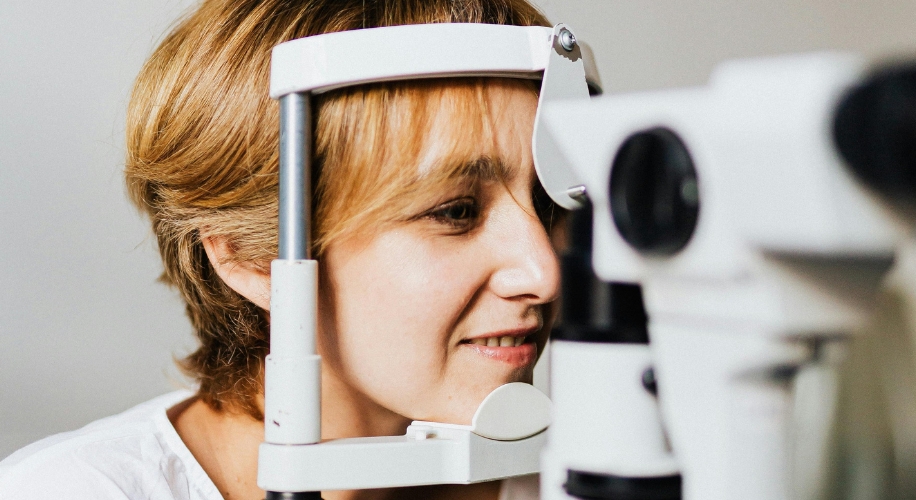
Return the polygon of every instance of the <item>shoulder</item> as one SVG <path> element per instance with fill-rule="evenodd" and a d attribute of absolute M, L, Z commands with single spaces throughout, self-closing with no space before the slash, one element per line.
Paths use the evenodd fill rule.
<path fill-rule="evenodd" d="M 118 499 L 184 500 L 212 498 L 195 492 L 194 476 L 202 471 L 188 452 L 184 457 L 181 448 L 186 451 L 164 413 L 167 408 L 191 396 L 189 392 L 181 391 L 162 396 L 142 404 L 123 413 L 94 422 L 81 429 L 52 436 L 23 448 L 0 463 L 0 497 L 12 500 L 23 498 L 98 499 Z"/>

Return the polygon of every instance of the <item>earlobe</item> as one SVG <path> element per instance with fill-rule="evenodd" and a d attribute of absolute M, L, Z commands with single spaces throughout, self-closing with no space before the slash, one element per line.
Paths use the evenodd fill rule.
<path fill-rule="evenodd" d="M 237 262 L 232 260 L 233 250 L 224 237 L 204 237 L 202 241 L 205 251 L 210 262 L 219 277 L 232 289 L 259 307 L 269 311 L 270 307 L 270 276 L 247 262 Z"/>

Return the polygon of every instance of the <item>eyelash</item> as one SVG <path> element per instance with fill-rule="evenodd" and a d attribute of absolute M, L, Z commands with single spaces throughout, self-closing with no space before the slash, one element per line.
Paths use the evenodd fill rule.
<path fill-rule="evenodd" d="M 479 220 L 481 213 L 481 208 L 477 200 L 472 197 L 464 197 L 446 202 L 420 215 L 420 218 L 426 218 L 445 225 L 456 231 L 465 231 L 471 229 Z M 538 183 L 533 190 L 532 195 L 536 214 L 545 228 L 550 231 L 554 223 L 563 218 L 565 211 L 555 204 L 543 188 Z"/>
<path fill-rule="evenodd" d="M 468 228 L 474 224 L 480 216 L 480 208 L 476 199 L 472 198 L 461 198 L 446 202 L 425 213 L 424 217 L 428 218 L 447 225 L 455 229 L 464 229 Z"/>

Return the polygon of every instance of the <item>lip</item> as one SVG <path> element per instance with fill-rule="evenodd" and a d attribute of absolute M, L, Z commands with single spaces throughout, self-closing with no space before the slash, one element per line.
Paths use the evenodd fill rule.
<path fill-rule="evenodd" d="M 532 340 L 519 346 L 507 347 L 495 347 L 483 346 L 475 344 L 461 344 L 462 347 L 466 347 L 487 358 L 503 362 L 516 367 L 521 367 L 533 364 L 536 361 L 537 353 L 536 345 Z"/>
<path fill-rule="evenodd" d="M 532 326 L 527 328 L 523 328 L 508 330 L 487 333 L 462 339 L 462 343 L 473 340 L 507 336 L 512 337 L 526 337 L 534 335 L 540 330 L 540 325 L 536 326 Z"/>
<path fill-rule="evenodd" d="M 464 339 L 460 345 L 474 351 L 479 355 L 517 367 L 532 365 L 537 359 L 537 346 L 534 338 L 538 331 L 538 327 L 488 333 Z M 528 337 L 524 343 L 518 346 L 485 346 L 466 342 L 475 339 L 483 339 L 506 336 L 511 337 Z"/>

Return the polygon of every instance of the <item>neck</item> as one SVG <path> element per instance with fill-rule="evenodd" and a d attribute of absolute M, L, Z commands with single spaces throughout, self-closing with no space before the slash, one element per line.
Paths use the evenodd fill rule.
<path fill-rule="evenodd" d="M 264 498 L 264 493 L 256 485 L 258 447 L 264 438 L 264 423 L 246 414 L 215 410 L 198 399 L 193 399 L 169 409 L 169 417 L 178 434 L 226 500 L 241 498 L 247 499 Z M 333 371 L 325 367 L 322 374 L 322 439 L 395 435 L 403 434 L 411 421 L 378 405 L 354 389 Z M 388 496 L 384 490 L 326 492 L 322 495 L 325 500 L 363 500 L 384 498 Z"/>
<path fill-rule="evenodd" d="M 224 411 L 217 411 L 197 398 L 170 409 L 168 413 L 170 420 L 183 441 L 226 500 L 243 499 L 264 499 L 264 492 L 257 487 L 256 480 L 258 446 L 264 439 L 264 424 L 248 415 Z"/>

